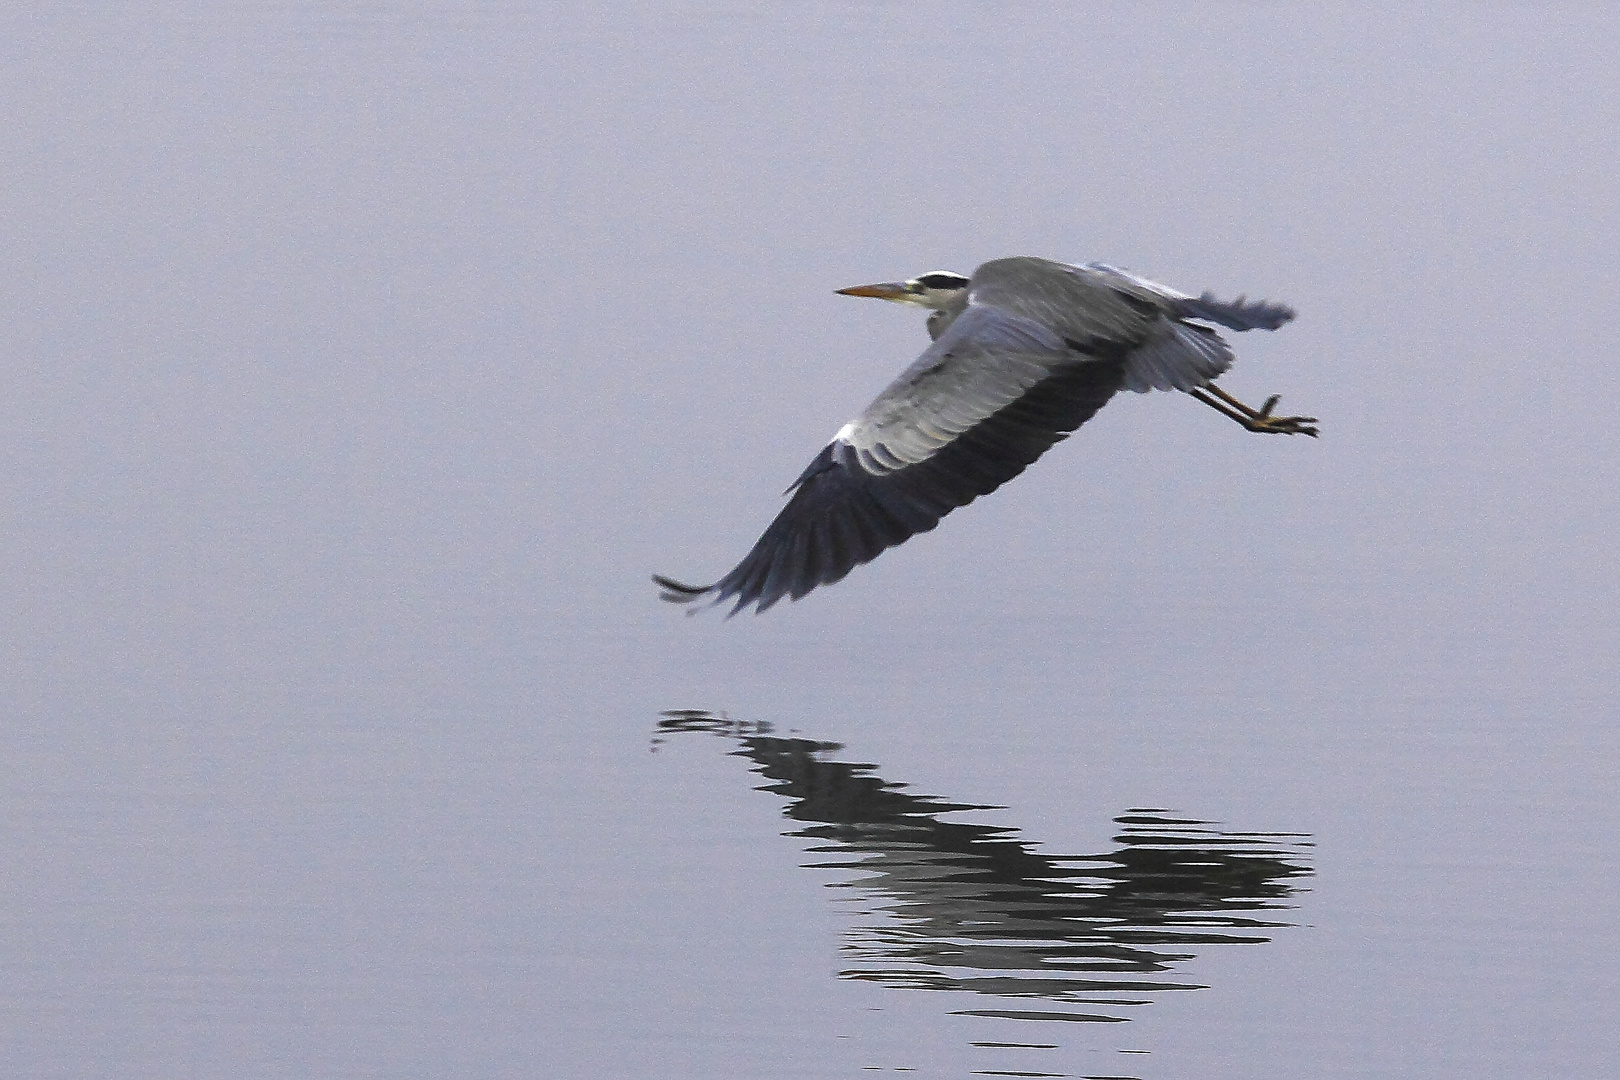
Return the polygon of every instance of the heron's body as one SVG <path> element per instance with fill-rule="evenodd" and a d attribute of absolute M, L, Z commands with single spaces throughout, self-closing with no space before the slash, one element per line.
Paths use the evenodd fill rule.
<path fill-rule="evenodd" d="M 940 270 L 905 281 L 839 291 L 928 307 L 932 345 L 855 419 L 843 426 L 790 489 L 792 498 L 740 564 L 713 585 L 693 588 L 659 576 L 665 599 L 684 603 L 702 598 L 765 610 L 785 596 L 797 599 L 913 535 L 933 528 L 944 515 L 1005 483 L 1091 417 L 1119 390 L 1184 390 L 1255 431 L 1315 434 L 1311 418 L 1271 416 L 1273 400 L 1256 412 L 1212 386 L 1234 357 L 1210 322 L 1237 330 L 1278 328 L 1294 316 L 1286 306 L 1189 296 L 1104 264 L 1076 266 L 1025 256 L 984 263 L 969 279 Z"/>

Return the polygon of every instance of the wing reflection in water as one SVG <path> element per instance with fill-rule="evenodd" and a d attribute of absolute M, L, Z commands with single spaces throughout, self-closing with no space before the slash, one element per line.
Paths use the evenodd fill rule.
<path fill-rule="evenodd" d="M 665 712 L 654 745 L 679 732 L 708 732 L 729 738 L 770 784 L 763 788 L 789 800 L 785 815 L 805 825 L 789 834 L 818 841 L 810 850 L 833 858 L 813 865 L 862 872 L 844 884 L 871 902 L 844 948 L 852 964 L 841 976 L 895 987 L 963 991 L 1000 999 L 1037 999 L 1045 1008 L 984 1007 L 960 1012 L 1017 1019 L 1118 1022 L 1125 1007 L 1145 1004 L 1158 992 L 1201 988 L 1170 975 L 1202 946 L 1267 942 L 1266 931 L 1289 925 L 1270 914 L 1290 907 L 1296 878 L 1310 874 L 1304 834 L 1229 832 L 1157 809 L 1131 809 L 1117 817 L 1116 849 L 1105 854 L 1070 856 L 1042 854 L 1005 827 L 940 820 L 943 815 L 998 808 L 911 794 L 873 774 L 875 766 L 827 759 L 841 744 L 774 736 L 768 724 L 737 722 L 701 711 Z"/>

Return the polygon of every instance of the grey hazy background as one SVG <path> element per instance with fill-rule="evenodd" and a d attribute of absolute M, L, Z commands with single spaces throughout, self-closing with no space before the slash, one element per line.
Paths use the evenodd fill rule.
<path fill-rule="evenodd" d="M 1620 648 L 1613 304 L 1620 291 L 1620 29 L 1608 7 L 944 3 L 11 5 L 0 18 L 0 512 L 0 1072 L 23 1077 L 829 1077 L 892 1069 L 1160 1077 L 1611 1077 L 1620 1063 L 1616 661 Z M 1016 253 L 1119 263 L 1176 286 L 1289 301 L 1301 318 L 1277 335 L 1243 335 L 1229 389 L 1323 418 L 1321 440 L 1258 438 L 1179 395 L 1120 398 L 1021 479 L 827 590 L 758 618 L 687 617 L 655 600 L 650 571 L 710 581 L 745 552 L 811 454 L 922 347 L 921 317 L 831 290 Z M 853 927 L 850 873 L 821 868 L 727 744 L 690 735 L 652 742 L 660 712 L 698 708 L 845 745 L 842 758 L 978 811 L 1054 852 L 1102 852 L 1128 807 L 1160 807 L 1241 832 L 1309 834 L 1315 866 L 1283 928 L 1258 947 L 1191 946 L 1178 978 L 1202 986 L 1097 1025 L 964 1017 L 958 997 L 838 978 Z"/>

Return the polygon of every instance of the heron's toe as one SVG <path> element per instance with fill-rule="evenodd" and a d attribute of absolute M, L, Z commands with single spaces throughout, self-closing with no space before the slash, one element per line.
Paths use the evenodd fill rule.
<path fill-rule="evenodd" d="M 1304 434 L 1313 437 L 1318 437 L 1317 418 L 1304 416 L 1284 417 L 1273 416 L 1272 412 L 1280 400 L 1280 395 L 1272 395 L 1265 402 L 1261 409 L 1245 425 L 1249 430 L 1264 433 L 1295 434 Z"/>
<path fill-rule="evenodd" d="M 1315 425 L 1316 417 L 1270 417 L 1258 422 L 1253 429 L 1264 433 L 1293 434 L 1303 434 L 1313 437 L 1318 437 L 1318 429 Z"/>

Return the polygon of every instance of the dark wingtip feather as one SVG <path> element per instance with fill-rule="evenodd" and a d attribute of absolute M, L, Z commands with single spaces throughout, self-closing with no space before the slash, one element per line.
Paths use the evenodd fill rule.
<path fill-rule="evenodd" d="M 682 604 L 690 603 L 702 597 L 711 590 L 712 586 L 697 587 L 684 584 L 662 575 L 654 574 L 651 579 L 660 587 L 660 598 L 667 602 Z"/>

